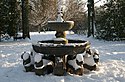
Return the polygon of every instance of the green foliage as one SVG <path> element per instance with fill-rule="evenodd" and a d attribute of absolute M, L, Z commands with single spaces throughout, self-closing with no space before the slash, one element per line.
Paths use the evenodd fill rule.
<path fill-rule="evenodd" d="M 19 22 L 18 23 L 19 19 L 19 14 L 20 16 L 19 11 L 17 8 L 18 4 L 17 5 L 17 0 L 0 0 L 0 13 L 1 11 L 0 16 L 0 34 L 5 33 L 7 33 L 11 36 L 15 36 L 15 35 L 17 31 L 17 26 Z"/>
<path fill-rule="evenodd" d="M 8 8 L 9 10 L 7 3 L 6 6 L 4 0 L 1 0 L 0 3 L 0 12 L 1 10 L 0 17 L 0 33 L 4 33 L 6 30 L 6 29 L 8 26 L 7 20 L 9 20 L 8 16 L 7 12 L 8 14 Z"/>
<path fill-rule="evenodd" d="M 100 7 L 102 8 L 97 9 L 96 12 L 97 15 L 96 16 L 97 19 L 96 20 L 97 34 L 97 38 L 101 39 L 110 40 L 119 40 L 125 38 L 125 13 L 124 15 L 125 11 L 125 4 L 124 0 L 111 0 L 102 6 Z"/>

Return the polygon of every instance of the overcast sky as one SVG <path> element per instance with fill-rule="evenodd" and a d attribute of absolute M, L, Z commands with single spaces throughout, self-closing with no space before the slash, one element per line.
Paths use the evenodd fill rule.
<path fill-rule="evenodd" d="M 99 0 L 101 1 L 97 0 L 94 0 L 94 2 L 100 1 L 94 5 L 96 6 L 100 6 L 98 5 L 105 4 L 103 3 L 107 0 Z M 84 0 L 82 1 L 87 2 L 89 0 Z"/>
<path fill-rule="evenodd" d="M 100 1 L 94 5 L 97 6 L 104 4 L 104 2 L 107 0 L 100 0 L 102 1 L 96 0 L 93 1 L 95 2 Z"/>
<path fill-rule="evenodd" d="M 106 0 L 99 0 L 101 1 L 97 0 L 94 0 L 94 2 L 100 1 L 94 5 L 97 6 L 103 5 Z M 82 1 L 87 2 L 89 0 L 84 0 Z M 87 8 L 87 4 L 85 8 L 86 10 Z"/>

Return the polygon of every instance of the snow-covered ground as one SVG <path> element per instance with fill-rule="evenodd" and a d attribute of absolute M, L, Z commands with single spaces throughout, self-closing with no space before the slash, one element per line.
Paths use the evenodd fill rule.
<path fill-rule="evenodd" d="M 36 76 L 35 73 L 31 72 L 26 73 L 24 70 L 22 63 L 21 57 L 20 57 L 24 50 L 25 51 L 29 51 L 32 47 L 32 43 L 33 43 L 39 40 L 45 40 L 55 38 L 54 35 L 55 32 L 47 32 L 45 33 L 31 33 L 31 40 L 12 41 L 6 42 L 0 42 L 0 82 L 125 82 L 125 42 L 114 42 L 108 41 L 110 42 L 104 41 L 100 41 L 96 39 L 92 38 L 85 38 L 87 37 L 83 35 L 69 34 L 68 33 L 67 38 L 74 39 L 80 39 L 87 40 L 91 42 L 91 47 L 99 50 L 100 52 L 100 62 L 99 71 L 92 71 L 92 72 L 88 74 L 84 74 L 83 76 L 72 75 L 62 76 L 47 75 L 43 76 Z"/>

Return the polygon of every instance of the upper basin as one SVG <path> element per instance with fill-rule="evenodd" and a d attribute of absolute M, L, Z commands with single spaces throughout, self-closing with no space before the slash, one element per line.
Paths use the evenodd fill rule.
<path fill-rule="evenodd" d="M 65 21 L 61 22 L 57 21 L 48 21 L 48 26 L 49 26 L 51 30 L 60 31 L 66 31 L 72 29 L 72 28 L 74 25 L 74 21 Z"/>

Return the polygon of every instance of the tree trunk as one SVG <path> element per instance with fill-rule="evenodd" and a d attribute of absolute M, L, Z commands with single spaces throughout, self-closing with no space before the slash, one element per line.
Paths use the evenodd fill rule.
<path fill-rule="evenodd" d="M 29 17 L 28 13 L 29 15 L 29 0 L 22 0 L 22 27 L 23 35 L 23 39 L 28 38 L 30 38 L 29 29 L 29 22 L 28 17 L 29 19 L 28 15 Z"/>
<path fill-rule="evenodd" d="M 92 12 L 91 10 L 92 14 L 92 34 L 94 38 L 95 31 L 94 28 L 95 30 L 95 17 L 94 4 L 94 0 L 91 0 L 92 6 Z"/>
<path fill-rule="evenodd" d="M 90 22 L 90 17 L 91 7 L 90 0 L 88 0 L 88 5 L 87 3 L 88 11 L 88 33 L 87 37 L 90 37 L 91 35 L 91 29 L 90 31 L 91 27 L 90 24 L 91 20 Z"/>

